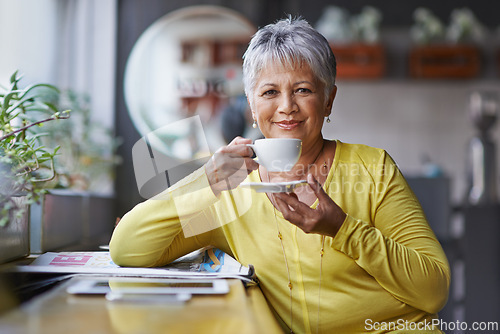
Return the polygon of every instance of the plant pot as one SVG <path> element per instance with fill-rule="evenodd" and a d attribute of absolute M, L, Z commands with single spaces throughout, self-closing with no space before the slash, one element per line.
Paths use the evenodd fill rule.
<path fill-rule="evenodd" d="M 440 78 L 463 79 L 476 77 L 479 73 L 481 65 L 480 53 L 478 47 L 471 45 L 431 45 L 427 46 L 421 46 L 415 47 L 410 51 L 409 60 L 409 66 L 410 76 L 414 78 L 425 78 L 436 79 Z"/>
<path fill-rule="evenodd" d="M 64 249 L 94 250 L 99 245 L 108 243 L 114 227 L 113 208 L 114 199 L 110 196 L 98 195 L 86 192 L 76 192 L 69 190 L 51 190 L 50 193 L 44 195 L 39 204 L 31 205 L 30 230 L 30 243 L 31 253 L 41 253 Z"/>
<path fill-rule="evenodd" d="M 21 218 L 16 217 L 12 217 L 6 225 L 0 228 L 0 263 L 4 263 L 13 260 L 27 256 L 30 252 L 29 231 L 29 208 L 25 201 L 25 197 L 13 197 L 12 200 L 19 206 L 25 208 L 24 213 Z"/>
<path fill-rule="evenodd" d="M 342 79 L 370 79 L 381 78 L 385 73 L 386 63 L 385 48 L 379 44 L 346 44 L 344 45 L 331 45 L 332 50 L 336 58 L 337 64 L 337 78 Z"/>
<path fill-rule="evenodd" d="M 109 243 L 110 238 L 113 231 L 116 220 L 114 216 L 114 199 L 112 196 L 102 195 L 90 193 L 82 194 L 83 198 L 83 209 L 84 213 L 83 228 L 83 233 L 82 231 L 84 245 L 101 245 Z"/>
<path fill-rule="evenodd" d="M 59 249 L 71 245 L 79 243 L 82 238 L 82 230 L 84 213 L 83 208 L 83 200 L 81 195 L 75 192 L 65 190 L 61 191 L 56 190 L 44 195 L 38 203 L 32 205 L 30 211 L 30 247 L 31 253 L 42 253 Z"/>

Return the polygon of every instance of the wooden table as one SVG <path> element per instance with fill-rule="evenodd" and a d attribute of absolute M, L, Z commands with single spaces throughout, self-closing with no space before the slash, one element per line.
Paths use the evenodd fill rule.
<path fill-rule="evenodd" d="M 137 302 L 108 302 L 103 295 L 79 296 L 68 294 L 66 288 L 74 277 L 0 317 L 0 333 L 16 334 L 20 333 L 53 334 L 134 333 L 152 334 L 157 333 L 200 333 L 207 334 L 240 333 L 283 333 L 267 304 L 259 287 L 252 286 L 245 288 L 240 280 L 228 280 L 230 291 L 227 295 L 195 296 L 184 304 L 145 303 Z"/>

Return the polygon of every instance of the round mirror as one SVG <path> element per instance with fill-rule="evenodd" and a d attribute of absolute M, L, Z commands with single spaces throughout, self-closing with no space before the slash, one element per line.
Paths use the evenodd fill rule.
<path fill-rule="evenodd" d="M 242 81 L 242 56 L 256 28 L 240 14 L 226 8 L 215 6 L 192 6 L 175 11 L 161 18 L 149 27 L 141 36 L 134 47 L 127 62 L 124 81 L 125 99 L 132 120 L 141 135 L 148 137 L 148 142 L 156 149 L 171 157 L 182 160 L 200 156 L 223 145 L 226 141 L 221 130 L 221 114 L 229 105 L 243 101 L 246 107 Z"/>

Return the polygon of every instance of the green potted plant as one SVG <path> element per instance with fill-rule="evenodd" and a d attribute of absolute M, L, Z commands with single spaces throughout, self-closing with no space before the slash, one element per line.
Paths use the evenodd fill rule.
<path fill-rule="evenodd" d="M 34 128 L 42 126 L 48 122 L 69 118 L 69 111 L 60 111 L 51 103 L 44 99 L 47 91 L 60 92 L 55 86 L 43 83 L 33 84 L 22 88 L 20 82 L 22 78 L 16 70 L 10 78 L 10 83 L 8 87 L 0 87 L 0 263 L 29 253 L 28 227 L 27 218 L 29 205 L 36 202 L 45 191 L 43 185 L 55 177 L 54 159 L 59 148 L 49 148 L 44 146 L 41 141 L 44 133 L 34 133 Z"/>
<path fill-rule="evenodd" d="M 114 175 L 114 167 L 120 163 L 122 159 L 115 153 L 121 142 L 110 128 L 100 122 L 92 120 L 91 97 L 87 94 L 70 90 L 65 90 L 52 97 L 53 103 L 59 109 L 71 109 L 71 119 L 65 122 L 64 128 L 55 123 L 51 123 L 37 130 L 48 134 L 41 139 L 48 146 L 61 146 L 61 154 L 55 157 L 55 167 L 57 174 L 54 184 L 55 188 L 75 190 L 101 194 L 111 192 Z"/>
<path fill-rule="evenodd" d="M 60 153 L 54 159 L 56 178 L 50 182 L 51 190 L 41 198 L 41 202 L 31 205 L 30 247 L 31 253 L 40 253 L 77 246 L 81 249 L 91 249 L 108 242 L 114 225 L 113 200 L 112 192 L 114 167 L 121 161 L 115 150 L 120 142 L 115 136 L 112 130 L 103 124 L 92 119 L 91 100 L 90 95 L 70 90 L 65 90 L 57 94 L 48 93 L 46 98 L 58 109 L 71 109 L 71 119 L 67 120 L 64 127 L 58 126 L 57 122 L 52 122 L 36 130 L 47 135 L 42 137 L 42 142 L 49 147 L 60 146 Z"/>
<path fill-rule="evenodd" d="M 467 8 L 454 9 L 450 16 L 450 22 L 447 26 L 427 8 L 416 8 L 413 16 L 414 23 L 409 31 L 414 44 L 410 51 L 409 58 L 409 72 L 412 77 L 417 78 L 437 79 L 441 78 L 448 79 L 464 79 L 476 77 L 480 73 L 481 63 L 481 55 L 477 43 L 482 40 L 486 32 L 486 28 L 479 22 L 471 10 Z"/>
<path fill-rule="evenodd" d="M 335 6 L 329 5 L 325 9 L 317 24 L 317 28 L 329 41 L 337 61 L 337 77 L 340 79 L 375 79 L 380 78 L 385 74 L 386 62 L 386 55 L 385 48 L 380 41 L 380 26 L 382 19 L 382 13 L 377 8 L 370 6 L 366 6 L 362 8 L 360 13 L 353 15 L 343 8 Z"/>

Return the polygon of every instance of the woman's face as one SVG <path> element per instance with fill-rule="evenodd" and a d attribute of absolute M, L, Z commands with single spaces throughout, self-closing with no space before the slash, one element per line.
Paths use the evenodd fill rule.
<path fill-rule="evenodd" d="M 324 85 L 318 80 L 307 65 L 293 68 L 287 68 L 279 65 L 269 66 L 261 70 L 261 73 L 257 80 L 251 99 L 253 117 L 257 122 L 262 133 L 266 138 L 285 137 L 302 139 L 304 146 L 315 142 L 321 134 L 324 118 L 330 114 L 333 101 L 336 91 L 336 87 L 331 93 L 329 97 L 325 99 Z"/>

